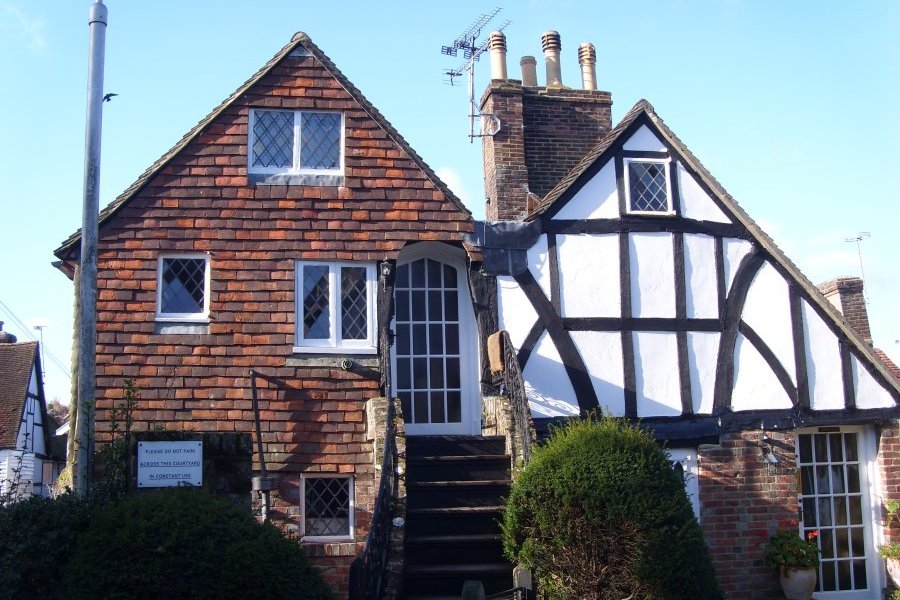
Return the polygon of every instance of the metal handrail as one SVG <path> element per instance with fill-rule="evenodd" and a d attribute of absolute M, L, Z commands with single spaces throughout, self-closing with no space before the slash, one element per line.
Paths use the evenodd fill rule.
<path fill-rule="evenodd" d="M 516 352 L 510 340 L 508 332 L 504 330 L 500 332 L 504 359 L 503 382 L 503 393 L 509 400 L 514 430 L 513 435 L 513 442 L 515 446 L 513 450 L 515 458 L 521 460 L 523 464 L 527 464 L 530 459 L 532 445 L 534 438 L 534 427 L 530 412 L 524 381 Z"/>
<path fill-rule="evenodd" d="M 394 401 L 389 399 L 387 405 L 387 410 L 383 453 L 381 465 L 381 476 L 371 522 L 364 550 L 352 563 L 350 574 L 350 592 L 349 596 L 351 600 L 379 600 L 382 594 L 389 553 L 392 510 L 392 504 L 399 478 L 397 471 L 398 456 L 394 423 L 396 411 Z"/>

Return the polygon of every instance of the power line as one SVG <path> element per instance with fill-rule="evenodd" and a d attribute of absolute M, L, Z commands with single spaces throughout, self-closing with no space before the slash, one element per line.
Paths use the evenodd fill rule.
<path fill-rule="evenodd" d="M 28 338 L 32 341 L 38 341 L 34 334 L 4 302 L 0 299 L 0 308 L 2 308 L 12 322 L 17 326 L 24 336 Z M 42 350 L 44 355 L 69 379 L 71 379 L 71 374 L 68 368 L 46 345 L 42 343 Z"/>

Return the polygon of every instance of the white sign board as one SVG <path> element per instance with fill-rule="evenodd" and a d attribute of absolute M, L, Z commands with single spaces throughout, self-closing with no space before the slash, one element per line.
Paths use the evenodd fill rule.
<path fill-rule="evenodd" d="M 181 485 L 202 486 L 203 445 L 202 441 L 167 441 L 151 442 L 146 441 L 138 443 L 137 457 L 138 461 L 137 476 L 138 487 L 148 488 L 157 487 L 168 487 Z"/>

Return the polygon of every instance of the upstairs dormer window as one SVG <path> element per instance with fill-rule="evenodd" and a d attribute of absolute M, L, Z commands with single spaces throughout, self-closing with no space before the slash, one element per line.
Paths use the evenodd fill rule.
<path fill-rule="evenodd" d="M 629 214 L 656 214 L 669 215 L 674 214 L 669 174 L 669 162 L 665 160 L 633 159 L 625 159 L 627 206 Z"/>
<path fill-rule="evenodd" d="M 340 175 L 343 171 L 343 114 L 336 112 L 250 109 L 249 173 L 259 175 Z"/>

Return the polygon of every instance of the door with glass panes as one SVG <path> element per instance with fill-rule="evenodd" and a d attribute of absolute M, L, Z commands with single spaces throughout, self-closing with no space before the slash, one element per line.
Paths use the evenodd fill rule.
<path fill-rule="evenodd" d="M 404 251 L 398 260 L 395 276 L 392 369 L 395 395 L 400 398 L 408 435 L 475 434 L 480 430 L 480 413 L 477 409 L 477 348 L 473 309 L 468 291 L 464 252 L 442 244 L 419 244 Z"/>
<path fill-rule="evenodd" d="M 874 454 L 874 439 L 870 432 L 858 427 L 820 427 L 815 429 L 798 431 L 797 436 L 800 501 L 802 520 L 800 533 L 804 538 L 816 531 L 820 552 L 817 591 L 814 597 L 821 600 L 880 599 L 881 584 L 875 558 L 872 526 L 875 516 L 869 493 L 871 458 Z"/>

